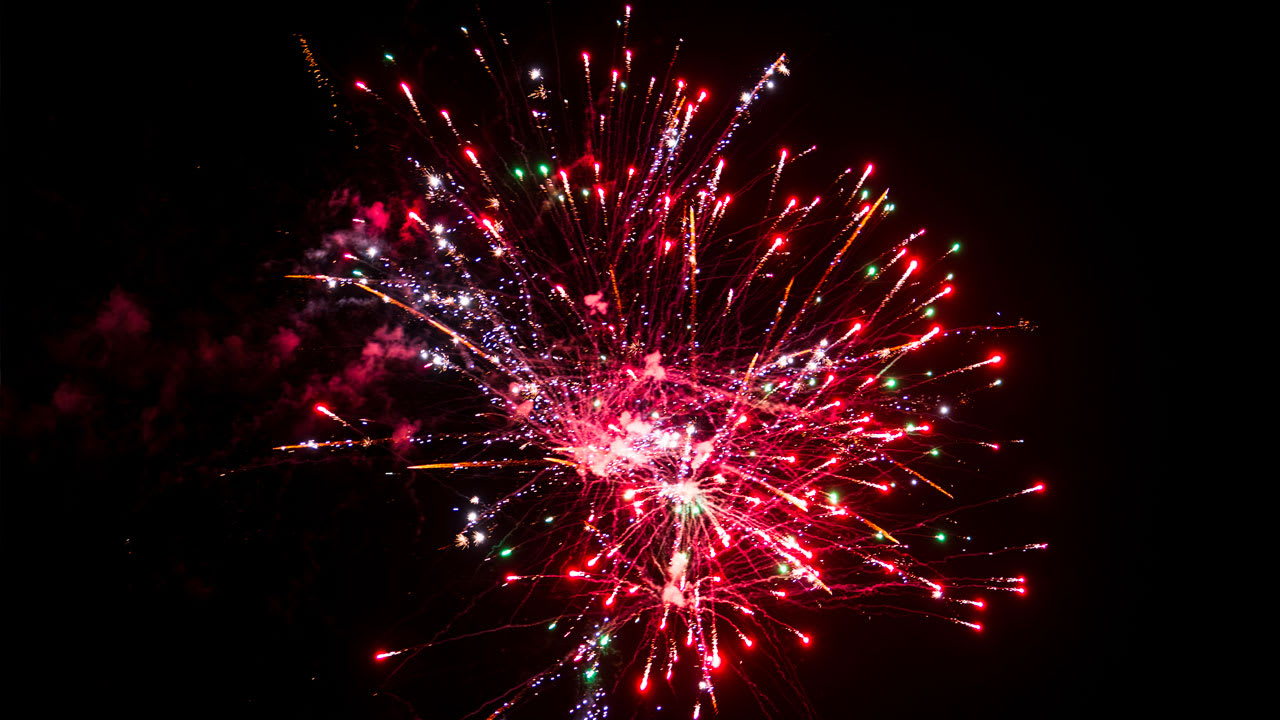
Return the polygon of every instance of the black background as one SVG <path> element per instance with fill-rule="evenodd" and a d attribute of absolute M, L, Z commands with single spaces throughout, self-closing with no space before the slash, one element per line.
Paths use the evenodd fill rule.
<path fill-rule="evenodd" d="M 448 492 L 383 474 L 394 461 L 346 456 L 315 465 L 264 465 L 262 448 L 327 432 L 309 413 L 298 387 L 360 348 L 307 348 L 306 361 L 282 367 L 265 348 L 307 296 L 280 277 L 330 229 L 327 198 L 346 187 L 377 193 L 382 156 L 371 146 L 353 147 L 352 130 L 371 120 L 349 102 L 349 81 L 392 51 L 404 78 L 437 77 L 469 60 L 455 28 L 476 23 L 473 9 L 425 4 L 286 10 L 222 5 L 176 11 L 54 7 L 6 9 L 3 41 L 4 203 L 2 504 L 12 688 L 53 715 L 119 708 L 142 716 L 237 715 L 455 718 L 475 708 L 489 685 L 466 674 L 522 662 L 515 640 L 421 657 L 396 674 L 369 659 L 375 650 L 421 642 L 454 608 L 438 594 L 441 573 L 472 572 L 467 563 L 437 557 L 454 532 L 415 508 L 451 503 Z M 675 39 L 684 38 L 679 66 L 691 82 L 734 94 L 781 50 L 790 53 L 792 73 L 756 121 L 776 133 L 734 162 L 767 164 L 779 145 L 811 145 L 849 165 L 874 161 L 905 212 L 944 237 L 963 239 L 961 299 L 973 318 L 1025 317 L 1039 325 L 1035 334 L 1011 342 L 1005 392 L 985 400 L 979 423 L 1027 441 L 992 467 L 1014 486 L 1044 479 L 1050 492 L 988 516 L 1016 541 L 1050 543 L 1049 552 L 1010 560 L 1032 583 L 1027 598 L 998 597 L 980 635 L 942 622 L 837 611 L 821 620 L 824 640 L 795 663 L 818 716 L 1062 715 L 1148 703 L 1140 670 L 1150 658 L 1146 493 L 1155 483 L 1146 465 L 1161 420 L 1135 367 L 1156 331 L 1138 322 L 1152 286 L 1141 262 L 1150 242 L 1125 210 L 1131 187 L 1142 181 L 1134 149 L 1149 75 L 1130 25 L 1098 10 L 1016 12 L 636 3 L 632 42 L 644 72 L 660 71 Z M 572 3 L 505 8 L 496 3 L 482 10 L 491 30 L 503 30 L 541 62 L 564 60 L 611 51 L 619 7 Z M 293 33 L 304 33 L 343 97 L 336 117 L 301 58 Z M 485 101 L 460 77 L 439 86 L 455 106 Z M 726 716 L 759 712 L 741 691 Z M 618 697 L 614 712 L 630 717 L 630 699 Z"/>

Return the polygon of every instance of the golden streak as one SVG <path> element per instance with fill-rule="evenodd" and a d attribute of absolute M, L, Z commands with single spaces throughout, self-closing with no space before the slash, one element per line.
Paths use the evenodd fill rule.
<path fill-rule="evenodd" d="M 320 275 L 285 275 L 291 279 L 307 279 L 338 282 L 347 285 L 356 287 L 379 297 L 385 301 L 398 307 L 426 322 L 447 335 L 458 343 L 484 358 L 496 367 L 501 369 L 502 365 L 500 361 L 482 350 L 454 330 L 416 309 L 380 291 L 349 279 Z"/>
<path fill-rule="evenodd" d="M 954 499 L 954 496 L 924 476 L 908 467 L 886 457 L 889 462 L 929 485 L 949 498 Z"/>
<path fill-rule="evenodd" d="M 845 243 L 829 263 L 824 273 L 802 305 L 800 311 L 792 320 L 783 336 L 785 338 L 789 335 L 804 313 L 824 286 L 830 275 L 839 264 L 848 250 L 886 199 L 889 191 L 887 188 L 875 202 Z"/>
<path fill-rule="evenodd" d="M 552 463 L 576 467 L 575 463 L 555 458 L 542 458 L 544 459 L 526 460 L 476 461 L 434 463 L 421 465 L 410 466 L 406 469 L 414 470 L 437 469 L 460 469 L 482 467 L 504 467 L 538 465 Z"/>
<path fill-rule="evenodd" d="M 874 530 L 884 535 L 884 536 L 895 544 L 902 544 L 892 536 L 889 532 L 876 524 L 860 516 L 855 516 L 856 518 Z"/>

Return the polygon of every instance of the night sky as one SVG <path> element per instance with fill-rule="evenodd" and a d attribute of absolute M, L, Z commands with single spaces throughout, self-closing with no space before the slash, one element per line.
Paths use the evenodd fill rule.
<path fill-rule="evenodd" d="M 341 221 L 335 196 L 380 200 L 404 189 L 392 142 L 404 124 L 348 93 L 351 80 L 376 77 L 393 96 L 383 52 L 395 54 L 403 79 L 432 78 L 449 107 L 490 101 L 457 25 L 480 26 L 467 4 L 419 2 L 332 10 L 213 6 L 176 15 L 102 8 L 74 12 L 59 6 L 3 11 L 4 277 L 0 307 L 0 463 L 11 692 L 50 716 L 121 710 L 133 717 L 462 717 L 549 651 L 549 638 L 525 631 L 422 656 L 395 673 L 372 653 L 424 641 L 494 580 L 472 557 L 440 550 L 458 529 L 449 487 L 408 473 L 385 452 L 336 454 L 314 464 L 273 457 L 270 446 L 340 435 L 309 410 L 319 393 L 350 391 L 325 382 L 360 356 L 362 342 L 336 319 L 301 315 L 315 289 L 282 278 Z M 1005 557 L 1010 573 L 1029 577 L 1028 596 L 994 596 L 980 635 L 938 620 L 837 610 L 815 616 L 821 642 L 792 658 L 817 717 L 1052 716 L 1130 709 L 1148 701 L 1137 669 L 1150 659 L 1149 459 L 1161 421 L 1136 358 L 1150 346 L 1155 326 L 1137 321 L 1153 283 L 1139 265 L 1146 242 L 1125 201 L 1137 175 L 1138 51 L 1124 51 L 1125 25 L 1072 14 L 790 9 L 789 5 L 633 3 L 638 72 L 660 72 L 676 39 L 684 38 L 678 68 L 692 82 L 735 97 L 779 51 L 790 54 L 792 74 L 756 113 L 753 144 L 733 152 L 735 164 L 768 166 L 779 146 L 817 146 L 839 168 L 873 161 L 912 221 L 964 243 L 958 316 L 975 323 L 1026 317 L 1039 329 L 1006 342 L 1005 391 L 986 395 L 971 421 L 1025 443 L 984 466 L 995 488 L 1047 482 L 1049 492 L 963 517 L 962 526 L 1016 543 L 1049 542 L 1048 552 Z M 533 2 L 511 11 L 494 2 L 481 8 L 491 30 L 508 33 L 525 64 L 570 62 L 584 49 L 607 55 L 622 6 Z M 363 417 L 443 423 L 465 388 L 400 379 L 390 359 L 359 378 Z M 303 33 L 341 96 L 336 114 L 304 63 L 294 33 Z M 761 711 L 746 689 L 728 681 L 723 717 L 757 717 Z M 562 716 L 555 691 L 523 717 Z M 614 717 L 631 717 L 631 701 L 618 698 Z M 370 336 L 381 323 L 355 318 Z M 657 717 L 687 717 L 668 706 Z M 800 715 L 784 703 L 776 717 Z"/>

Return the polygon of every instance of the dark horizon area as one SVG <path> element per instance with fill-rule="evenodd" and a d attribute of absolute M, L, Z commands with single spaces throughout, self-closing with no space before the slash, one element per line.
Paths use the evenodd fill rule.
<path fill-rule="evenodd" d="M 395 77 L 424 84 L 442 103 L 479 117 L 493 96 L 457 27 L 506 34 L 522 67 L 540 63 L 573 78 L 581 51 L 608 56 L 624 3 L 480 4 L 379 3 L 346 9 L 191 8 L 188 18 L 114 8 L 5 7 L 0 70 L 7 270 L 0 310 L 0 506 L 11 591 L 9 693 L 52 717 L 111 710 L 139 717 L 217 716 L 455 718 L 478 708 L 505 674 L 537 669 L 551 639 L 519 630 L 397 664 L 373 662 L 372 653 L 421 643 L 494 582 L 479 556 L 441 553 L 453 537 L 454 493 L 481 480 L 411 476 L 388 454 L 334 454 L 321 463 L 272 456 L 271 446 L 342 435 L 309 411 L 318 377 L 339 372 L 362 351 L 349 332 L 298 339 L 286 332 L 312 292 L 283 277 L 338 226 L 336 197 L 357 192 L 366 203 L 395 196 L 406 173 L 387 163 L 400 118 L 356 101 L 349 84 L 362 78 L 391 96 Z M 784 51 L 792 73 L 754 115 L 750 140 L 730 153 L 736 168 L 767 168 L 777 148 L 819 146 L 812 167 L 794 171 L 819 192 L 839 168 L 873 162 L 903 215 L 944 240 L 961 240 L 959 296 L 950 314 L 967 325 L 1029 319 L 1036 332 L 1000 339 L 1009 356 L 1002 391 L 984 395 L 969 418 L 986 431 L 1023 442 L 982 466 L 994 489 L 1046 483 L 1049 491 L 958 517 L 960 527 L 1016 543 L 1048 542 L 1048 551 L 1001 557 L 1010 573 L 1029 578 L 1027 597 L 991 593 L 981 634 L 938 619 L 835 608 L 811 616 L 821 641 L 788 655 L 816 717 L 1069 716 L 1152 711 L 1158 705 L 1134 671 L 1156 660 L 1150 616 L 1152 562 L 1140 547 L 1152 527 L 1155 472 L 1144 464 L 1167 422 L 1144 371 L 1158 327 L 1133 322 L 1154 286 L 1144 264 L 1151 244 L 1128 210 L 1131 187 L 1144 181 L 1136 152 L 1147 68 L 1123 21 L 973 11 L 631 3 L 636 74 L 662 74 L 678 40 L 677 74 L 731 99 Z M 370 398 L 360 412 L 395 423 L 414 402 L 443 418 L 466 389 L 407 383 Z M 728 677 L 719 717 L 759 717 L 762 710 L 744 681 Z M 612 717 L 688 717 L 678 703 L 652 714 L 623 691 L 612 703 Z M 572 683 L 510 718 L 568 715 Z M 334 87 L 338 108 L 309 71 L 295 35 L 301 34 Z M 338 329 L 337 318 L 309 318 L 312 327 Z M 794 717 L 785 692 L 773 717 Z M 756 658 L 751 673 L 777 675 Z"/>

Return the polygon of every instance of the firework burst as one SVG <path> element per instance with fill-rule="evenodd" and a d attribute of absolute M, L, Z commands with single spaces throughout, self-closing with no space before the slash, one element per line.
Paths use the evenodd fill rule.
<path fill-rule="evenodd" d="M 867 165 L 840 173 L 821 196 L 786 197 L 786 171 L 808 154 L 779 148 L 774 162 L 732 182 L 730 145 L 755 106 L 788 71 L 786 56 L 776 58 L 732 103 L 715 105 L 709 92 L 676 79 L 635 75 L 626 36 L 627 10 L 620 49 L 607 59 L 577 58 L 585 92 L 555 87 L 537 67 L 506 74 L 489 59 L 498 51 L 475 46 L 475 58 L 500 88 L 510 141 L 491 141 L 402 80 L 378 96 L 371 81 L 352 81 L 355 95 L 403 111 L 422 135 L 428 155 L 403 159 L 421 192 L 409 201 L 403 238 L 392 244 L 372 231 L 349 235 L 322 267 L 293 277 L 324 282 L 333 295 L 374 297 L 418 324 L 424 372 L 457 373 L 482 393 L 493 428 L 470 453 L 411 465 L 421 473 L 510 468 L 520 484 L 496 499 L 474 502 L 465 527 L 449 530 L 456 548 L 482 548 L 511 568 L 497 581 L 513 594 L 552 584 L 566 608 L 555 620 L 568 644 L 551 667 L 488 705 L 497 716 L 553 678 L 576 674 L 585 689 L 575 716 L 606 715 L 611 687 L 647 692 L 657 683 L 692 688 L 691 718 L 716 710 L 719 672 L 733 655 L 814 643 L 816 632 L 794 620 L 794 606 L 919 597 L 934 605 L 929 613 L 978 631 L 979 588 L 1024 593 L 1023 578 L 950 579 L 910 547 L 940 535 L 931 521 L 974 502 L 963 488 L 933 474 L 950 405 L 998 381 L 1001 353 L 972 341 L 1004 328 L 947 328 L 937 316 L 956 293 L 946 261 L 960 247 L 928 248 L 923 229 L 892 236 L 894 205 Z M 281 451 L 377 445 L 331 407 L 315 409 L 359 438 L 282 446 Z M 939 510 L 909 518 L 882 510 L 888 498 L 906 493 Z M 602 657 L 611 651 L 627 656 L 606 681 Z M 423 646 L 379 653 L 380 661 Z"/>

